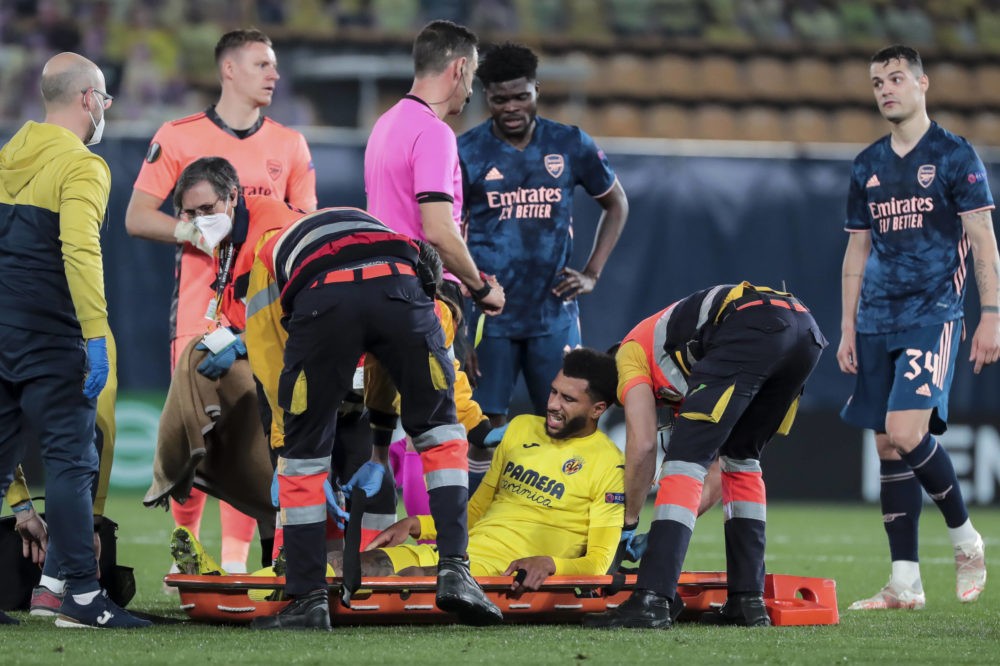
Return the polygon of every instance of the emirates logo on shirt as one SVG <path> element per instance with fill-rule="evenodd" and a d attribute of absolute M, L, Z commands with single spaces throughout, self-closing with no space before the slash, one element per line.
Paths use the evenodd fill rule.
<path fill-rule="evenodd" d="M 268 173 L 272 180 L 278 180 L 282 173 L 283 167 L 281 162 L 273 159 L 266 160 L 266 168 Z"/>

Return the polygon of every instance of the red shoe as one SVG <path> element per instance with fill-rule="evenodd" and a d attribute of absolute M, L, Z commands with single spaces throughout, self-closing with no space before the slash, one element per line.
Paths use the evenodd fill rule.
<path fill-rule="evenodd" d="M 32 592 L 30 606 L 30 615 L 35 616 L 49 617 L 58 615 L 61 606 L 63 602 L 64 594 L 58 594 L 43 585 L 37 585 Z"/>

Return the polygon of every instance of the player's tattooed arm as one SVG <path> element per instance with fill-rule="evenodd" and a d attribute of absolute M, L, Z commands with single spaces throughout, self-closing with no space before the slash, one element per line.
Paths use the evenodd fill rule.
<path fill-rule="evenodd" d="M 978 374 L 985 365 L 996 363 L 1000 358 L 1000 317 L 997 312 L 1000 307 L 1000 258 L 998 254 L 997 243 L 993 228 L 991 210 L 984 210 L 962 215 L 963 226 L 970 243 L 973 259 L 973 268 L 983 310 L 972 339 L 969 359 L 973 364 L 973 373 Z"/>
<path fill-rule="evenodd" d="M 962 216 L 963 225 L 970 242 L 973 258 L 973 268 L 983 313 L 997 313 L 1000 309 L 1000 255 L 998 257 L 997 242 L 993 229 L 991 210 L 985 210 L 966 214 Z"/>

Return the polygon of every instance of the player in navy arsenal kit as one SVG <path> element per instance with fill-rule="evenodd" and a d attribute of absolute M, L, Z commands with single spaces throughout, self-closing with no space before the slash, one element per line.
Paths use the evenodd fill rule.
<path fill-rule="evenodd" d="M 889 583 L 873 597 L 855 602 L 849 609 L 921 608 L 926 604 L 918 565 L 917 530 L 924 489 L 944 515 L 955 551 L 958 599 L 964 603 L 977 599 L 986 581 L 983 541 L 971 523 L 950 457 L 933 436 L 946 430 L 949 391 L 963 331 L 963 312 L 970 250 L 982 309 L 972 340 L 970 360 L 976 373 L 1000 356 L 999 284 L 1000 264 L 990 211 L 995 208 L 982 162 L 968 141 L 945 130 L 927 117 L 925 95 L 929 82 L 917 51 L 904 46 L 890 46 L 873 55 L 869 71 L 880 113 L 891 123 L 891 133 L 866 148 L 854 161 L 848 200 L 846 229 L 850 234 L 842 269 L 842 338 L 837 355 L 841 370 L 856 376 L 855 390 L 841 413 L 846 422 L 875 431 L 881 469 L 881 504 L 893 567 Z"/>
<path fill-rule="evenodd" d="M 591 292 L 627 220 L 627 198 L 604 154 L 583 130 L 536 116 L 538 59 L 528 47 L 506 43 L 487 52 L 476 73 L 484 86 L 491 117 L 458 139 L 468 214 L 467 245 L 478 266 L 486 273 L 496 275 L 508 295 L 504 313 L 487 319 L 477 351 L 479 378 L 474 398 L 497 426 L 505 421 L 511 394 L 519 372 L 523 372 L 536 414 L 545 414 L 551 382 L 561 368 L 564 350 L 580 345 L 577 296 Z M 572 215 L 574 190 L 578 184 L 603 207 L 593 251 L 580 272 L 568 266 L 572 253 Z"/>

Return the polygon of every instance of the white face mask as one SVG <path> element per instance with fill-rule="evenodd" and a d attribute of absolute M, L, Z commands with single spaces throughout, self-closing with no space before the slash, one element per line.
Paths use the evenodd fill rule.
<path fill-rule="evenodd" d="M 192 223 L 201 233 L 206 242 L 214 249 L 231 233 L 233 226 L 232 221 L 228 212 L 229 206 L 227 201 L 227 212 L 195 217 Z"/>
<path fill-rule="evenodd" d="M 95 121 L 93 115 L 88 111 L 90 118 L 95 129 L 93 134 L 89 141 L 86 142 L 85 146 L 92 146 L 101 142 L 105 125 L 105 114 L 103 111 L 99 121 Z M 98 103 L 102 100 L 98 99 Z M 96 93 L 94 93 L 96 98 Z"/>

